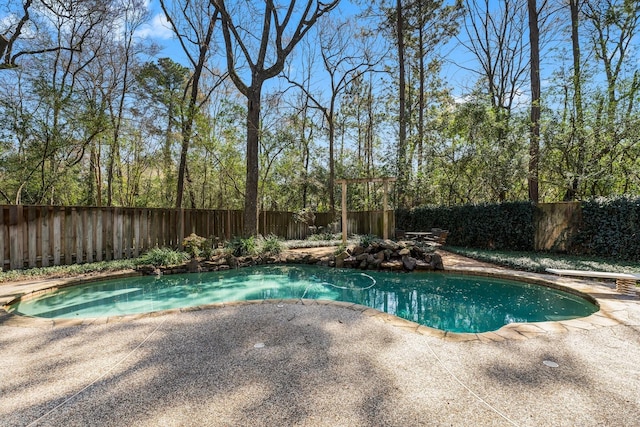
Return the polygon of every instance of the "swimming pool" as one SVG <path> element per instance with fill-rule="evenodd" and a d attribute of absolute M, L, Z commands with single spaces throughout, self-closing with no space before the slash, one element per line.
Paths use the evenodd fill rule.
<path fill-rule="evenodd" d="M 578 295 L 538 285 L 493 278 L 443 273 L 408 274 L 387 272 L 334 269 L 313 266 L 279 265 L 250 267 L 222 272 L 136 277 L 108 280 L 64 288 L 32 298 L 24 298 L 11 305 L 9 311 L 17 314 L 46 318 L 98 318 L 144 313 L 223 302 L 272 299 L 320 299 L 351 302 L 371 307 L 423 325 L 451 332 L 484 332 L 496 330 L 509 323 L 553 321 L 584 317 L 598 311 L 598 306 Z"/>

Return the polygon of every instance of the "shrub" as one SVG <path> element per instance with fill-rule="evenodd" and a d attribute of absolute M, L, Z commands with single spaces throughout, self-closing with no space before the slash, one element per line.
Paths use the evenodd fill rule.
<path fill-rule="evenodd" d="M 572 242 L 572 252 L 620 259 L 633 260 L 640 260 L 640 197 L 622 196 L 613 198 L 599 198 L 587 201 L 581 202 L 582 216 L 582 221 L 578 231 Z"/>
<path fill-rule="evenodd" d="M 334 255 L 338 255 L 346 251 L 347 247 L 347 245 L 346 244 L 341 242 L 336 248 L 334 251 Z"/>
<path fill-rule="evenodd" d="M 308 237 L 308 240 L 313 241 L 326 241 L 339 240 L 341 239 L 341 235 L 328 232 L 323 232 L 321 233 L 313 234 Z"/>
<path fill-rule="evenodd" d="M 369 246 L 374 242 L 379 239 L 376 235 L 368 234 L 360 236 L 359 235 L 358 242 L 359 246 L 363 247 L 365 248 Z"/>
<path fill-rule="evenodd" d="M 186 251 L 192 258 L 196 258 L 200 256 L 203 252 L 204 248 L 207 243 L 207 239 L 199 236 L 193 233 L 186 238 L 184 238 L 182 243 Z"/>
<path fill-rule="evenodd" d="M 397 210 L 396 215 L 396 223 L 398 228 L 410 231 L 427 231 L 433 228 L 440 228 L 449 230 L 447 243 L 455 246 L 459 246 L 492 249 L 519 250 L 533 250 L 535 230 L 534 219 L 535 205 L 529 202 L 508 202 L 510 203 L 492 204 L 466 205 L 449 207 L 422 207 L 409 210 Z"/>
<path fill-rule="evenodd" d="M 179 265 L 190 259 L 190 255 L 188 253 L 167 248 L 159 248 L 157 247 L 150 250 L 137 259 L 136 263 L 140 265 L 148 264 L 156 266 L 170 266 Z"/>
<path fill-rule="evenodd" d="M 246 256 L 255 255 L 258 251 L 258 244 L 254 236 L 247 237 L 249 238 L 236 237 L 227 243 L 226 248 L 232 255 L 237 256 Z"/>
<path fill-rule="evenodd" d="M 262 240 L 260 253 L 271 254 L 276 255 L 282 252 L 284 246 L 281 240 L 277 236 L 273 235 L 269 235 Z"/>

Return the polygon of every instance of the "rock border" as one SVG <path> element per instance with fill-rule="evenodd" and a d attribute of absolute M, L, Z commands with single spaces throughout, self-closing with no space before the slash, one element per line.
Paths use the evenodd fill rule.
<path fill-rule="evenodd" d="M 226 270 L 257 265 L 282 264 L 302 264 L 341 268 L 356 268 L 365 270 L 412 271 L 421 271 L 444 270 L 442 257 L 435 252 L 436 245 L 412 241 L 394 241 L 388 239 L 371 242 L 366 248 L 359 245 L 348 247 L 340 253 L 320 256 L 305 252 L 288 251 L 278 254 L 265 254 L 254 256 L 245 256 L 237 257 L 231 254 L 220 254 L 208 259 L 194 258 L 183 264 L 169 267 L 148 265 L 137 266 L 136 270 L 147 275 L 173 274 L 224 271 Z"/>

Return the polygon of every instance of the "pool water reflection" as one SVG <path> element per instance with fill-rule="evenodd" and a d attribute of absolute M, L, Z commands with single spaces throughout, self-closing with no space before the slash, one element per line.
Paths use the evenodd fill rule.
<path fill-rule="evenodd" d="M 10 311 L 24 315 L 48 318 L 89 318 L 119 316 L 215 303 L 247 300 L 308 298 L 352 302 L 371 307 L 430 327 L 453 332 L 483 332 L 496 330 L 508 323 L 523 322 L 555 321 L 587 316 L 599 310 L 596 305 L 577 295 L 537 285 L 486 277 L 437 273 L 417 273 L 411 274 L 384 272 L 334 269 L 313 266 L 282 265 L 251 267 L 221 272 L 162 276 L 148 276 L 110 280 L 70 287 L 12 304 Z"/>

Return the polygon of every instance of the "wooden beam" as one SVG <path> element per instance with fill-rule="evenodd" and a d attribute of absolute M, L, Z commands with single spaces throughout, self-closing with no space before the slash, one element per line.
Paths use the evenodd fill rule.
<path fill-rule="evenodd" d="M 342 215 L 342 241 L 346 246 L 347 236 L 347 180 L 341 180 L 342 188 L 342 199 L 341 197 L 342 203 L 341 209 Z"/>
<path fill-rule="evenodd" d="M 336 180 L 336 183 L 344 184 L 345 183 L 367 183 L 371 182 L 375 183 L 382 182 L 394 182 L 398 179 L 394 177 L 388 177 L 386 178 L 368 178 L 346 179 L 342 179 Z"/>
<path fill-rule="evenodd" d="M 388 185 L 388 181 L 385 180 L 383 184 L 383 239 L 388 239 L 388 228 L 387 207 L 387 201 Z"/>

